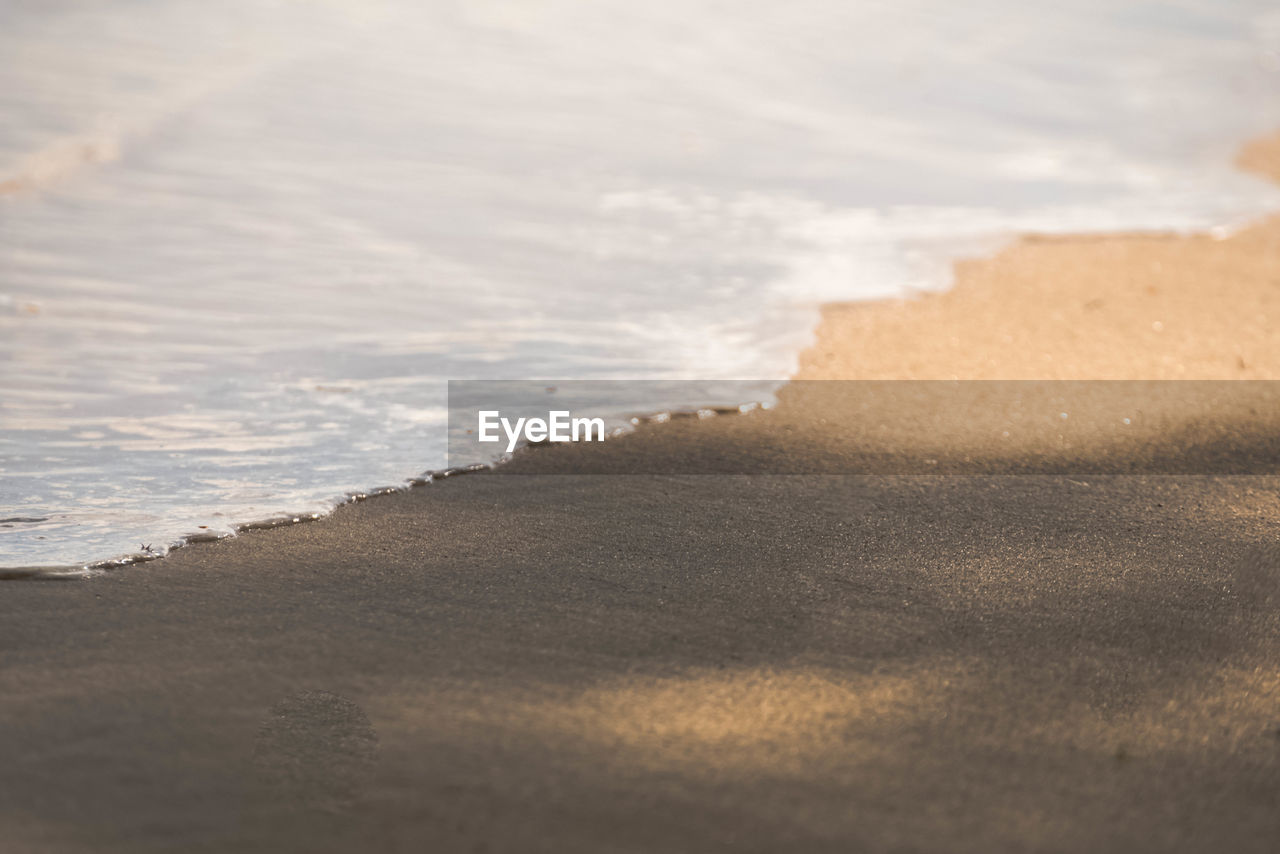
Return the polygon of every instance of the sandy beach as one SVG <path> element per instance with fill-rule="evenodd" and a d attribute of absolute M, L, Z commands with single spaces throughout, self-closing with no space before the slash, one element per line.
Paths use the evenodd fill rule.
<path fill-rule="evenodd" d="M 5 852 L 147 851 L 1272 851 L 1280 834 L 1280 479 L 1273 474 L 1274 414 L 1218 408 L 1212 428 L 1256 453 L 1226 476 L 1220 452 L 1178 444 L 1176 474 L 1015 475 L 1031 446 L 996 446 L 974 475 L 828 474 L 860 454 L 859 436 L 831 429 L 833 400 L 820 383 L 798 383 L 772 412 L 655 425 L 609 443 L 529 452 L 500 474 L 474 474 L 344 507 L 320 522 L 246 534 L 82 582 L 6 582 L 0 602 L 0 845 Z M 1025 238 L 991 258 L 961 261 L 951 292 L 906 300 L 829 306 L 796 379 L 1275 379 L 1280 377 L 1280 218 L 1229 235 Z M 1240 163 L 1280 179 L 1280 137 L 1247 147 Z M 1059 450 L 1071 472 L 1095 471 L 1093 444 Z M 967 449 L 964 425 L 932 434 L 944 449 Z M 669 474 L 720 458 L 732 474 Z M 926 432 L 907 430 L 876 441 L 907 446 Z"/>

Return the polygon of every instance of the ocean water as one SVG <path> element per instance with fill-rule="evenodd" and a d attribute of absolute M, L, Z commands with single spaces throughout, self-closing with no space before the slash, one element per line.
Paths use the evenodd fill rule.
<path fill-rule="evenodd" d="M 819 304 L 946 288 L 954 258 L 989 251 L 1017 232 L 1228 229 L 1280 206 L 1278 189 L 1231 168 L 1239 143 L 1280 126 L 1280 12 L 1270 0 L 1015 2 L 630 1 L 294 2 L 260 0 L 0 3 L 0 566 L 65 570 L 232 531 L 242 523 L 324 513 L 351 493 L 400 485 L 445 463 L 445 380 L 547 378 L 708 380 L 786 378 L 811 334 Z M 599 405 L 645 413 L 673 405 L 659 396 Z"/>

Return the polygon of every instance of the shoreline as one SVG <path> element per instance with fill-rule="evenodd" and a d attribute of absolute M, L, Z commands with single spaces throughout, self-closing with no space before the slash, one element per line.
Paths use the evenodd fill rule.
<path fill-rule="evenodd" d="M 989 258 L 957 260 L 954 286 L 945 292 L 870 303 L 836 303 L 825 307 L 814 345 L 802 355 L 796 379 L 1129 379 L 1280 379 L 1280 289 L 1272 285 L 1280 275 L 1280 215 L 1272 215 L 1221 238 L 1205 232 L 1191 235 L 1025 236 Z M 1280 133 L 1246 143 L 1236 161 L 1240 168 L 1280 183 Z M 1205 280 L 1216 283 L 1212 300 L 1203 292 Z"/>
<path fill-rule="evenodd" d="M 1274 380 L 1280 307 L 1280 217 L 1230 237 L 1024 241 L 985 261 L 961 262 L 953 291 L 906 301 L 830 307 L 794 382 L 774 409 L 739 418 L 675 419 L 599 444 L 538 449 L 492 471 L 340 507 L 324 519 L 206 543 L 78 585 L 8 584 L 0 624 L 0 840 L 14 851 L 506 851 L 934 850 L 1269 851 L 1280 834 L 1280 622 L 1280 476 L 1006 474 L 1044 434 L 991 453 L 989 468 L 953 475 L 851 473 L 876 434 L 834 429 L 831 398 L 807 389 L 804 380 L 1004 376 L 1044 365 L 1079 378 L 1133 372 Z M 918 456 L 925 437 L 964 460 L 976 454 L 964 426 L 902 403 L 904 419 L 879 442 Z M 1275 432 L 1245 408 L 1207 414 L 1201 426 L 1251 447 L 1269 447 Z M 1092 461 L 1092 443 L 1062 449 L 1065 460 Z M 767 474 L 779 458 L 797 463 L 807 475 Z M 1181 461 L 1188 448 L 1167 438 L 1156 448 Z M 717 474 L 651 473 L 696 464 Z M 1230 299 L 1208 291 L 1205 281 L 1226 283 Z M 622 475 L 551 474 L 576 467 Z"/>
<path fill-rule="evenodd" d="M 812 344 L 802 352 L 791 382 L 811 380 L 975 379 L 979 380 L 1120 379 L 1280 379 L 1280 364 L 1266 354 L 1280 352 L 1280 295 L 1263 293 L 1252 280 L 1243 289 L 1257 304 L 1231 310 L 1250 311 L 1271 321 L 1192 348 L 1186 347 L 1186 332 L 1201 337 L 1194 306 L 1178 305 L 1186 293 L 1162 293 L 1165 268 L 1176 269 L 1190 256 L 1230 256 L 1238 245 L 1257 253 L 1257 245 L 1280 243 L 1280 214 L 1274 214 L 1223 236 L 1171 232 L 1063 235 L 1022 235 L 990 257 L 955 260 L 955 279 L 950 289 L 889 299 L 833 303 L 823 306 Z M 157 555 L 138 553 L 105 559 L 76 567 L 0 567 L 0 581 L 77 580 L 163 558 L 170 552 L 206 541 L 186 538 Z M 348 503 L 417 488 L 458 473 L 450 469 L 420 473 L 399 486 L 353 494 L 323 515 L 290 514 L 238 524 L 229 539 L 254 530 L 321 520 Z M 1280 182 L 1280 133 L 1243 144 L 1234 162 L 1241 170 Z M 957 319 L 979 316 L 1003 330 L 999 348 L 1026 353 L 1041 347 L 1033 368 L 1023 359 L 1013 371 L 988 354 L 991 342 L 972 336 L 975 325 Z M 1108 304 L 1106 289 L 1112 281 L 1140 276 L 1144 267 L 1152 271 L 1144 300 Z M 1070 351 L 1079 335 L 1098 331 L 1096 320 L 1106 320 L 1105 337 L 1096 352 Z M 1029 303 L 1047 294 L 1059 302 L 1049 325 L 1028 323 L 1036 313 Z M 1248 271 L 1253 277 L 1280 274 L 1280 250 L 1271 249 L 1271 260 Z M 1036 288 L 1034 272 L 1065 265 L 1069 271 Z M 1071 352 L 1065 361 L 1051 351 L 1056 347 Z M 662 412 L 640 416 L 645 424 Z"/>

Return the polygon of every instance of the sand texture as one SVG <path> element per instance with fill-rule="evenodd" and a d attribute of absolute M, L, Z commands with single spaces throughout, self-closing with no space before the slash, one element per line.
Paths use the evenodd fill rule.
<path fill-rule="evenodd" d="M 915 398 L 889 397 L 905 426 L 886 431 L 835 429 L 854 384 L 795 384 L 773 412 L 659 424 L 597 448 L 561 447 L 524 454 L 505 474 L 468 475 L 342 508 L 329 519 L 183 549 L 165 559 L 88 581 L 0 585 L 0 849 L 6 852 L 307 851 L 707 852 L 1274 851 L 1280 832 L 1280 483 L 1274 471 L 1275 414 L 1227 401 L 1182 424 L 1174 404 L 1140 444 L 1106 444 L 1117 413 L 1107 408 L 1068 443 L 1044 422 L 1001 445 L 1000 418 L 933 423 Z M 1229 236 L 1025 240 L 989 260 L 962 262 L 954 292 L 902 302 L 830 307 L 799 376 L 807 379 L 1000 378 L 1274 378 L 1280 370 L 1280 219 Z M 914 468 L 935 452 L 962 474 L 923 475 Z M 1059 473 L 1017 473 L 1052 451 Z M 1274 163 L 1275 143 L 1250 149 L 1247 163 Z M 1136 474 L 1098 473 L 1115 460 L 1137 459 Z"/>

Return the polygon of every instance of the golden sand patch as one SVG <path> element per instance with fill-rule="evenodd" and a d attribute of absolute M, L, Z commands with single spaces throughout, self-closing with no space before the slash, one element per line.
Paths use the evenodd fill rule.
<path fill-rule="evenodd" d="M 486 744 L 515 758 L 540 745 L 564 756 L 589 756 L 621 771 L 674 772 L 694 778 L 754 775 L 813 777 L 869 768 L 932 769 L 963 767 L 990 752 L 1018 751 L 1030 763 L 1058 767 L 1165 757 L 1171 760 L 1217 758 L 1238 754 L 1263 758 L 1280 743 L 1280 725 L 1273 714 L 1280 700 L 1280 670 L 1258 667 L 1209 668 L 1145 688 L 1134 685 L 1124 708 L 1109 708 L 1072 688 L 1082 677 L 1050 666 L 1039 670 L 992 666 L 977 660 L 950 660 L 908 667 L 902 674 L 834 675 L 813 667 L 698 670 L 672 676 L 621 676 L 573 693 L 519 692 L 478 683 L 372 698 L 367 705 L 389 755 L 397 755 L 397 741 L 428 729 L 449 743 Z"/>
<path fill-rule="evenodd" d="M 922 680 L 886 675 L 829 675 L 815 668 L 698 669 L 671 676 L 620 676 L 575 692 L 487 693 L 480 684 L 424 695 L 385 697 L 370 706 L 371 713 L 385 722 L 379 727 L 392 741 L 397 728 L 412 731 L 425 726 L 457 739 L 487 741 L 501 731 L 506 741 L 518 732 L 520 740 L 571 750 L 580 746 L 616 765 L 653 770 L 678 769 L 685 773 L 805 773 L 828 759 L 854 765 L 883 751 L 878 737 L 926 714 L 929 704 Z"/>
<path fill-rule="evenodd" d="M 675 677 L 616 680 L 591 689 L 569 701 L 534 710 L 538 728 L 567 729 L 588 738 L 630 752 L 635 757 L 662 764 L 691 762 L 731 766 L 756 765 L 782 771 L 786 766 L 816 761 L 825 753 L 859 741 L 868 734 L 918 710 L 922 698 L 919 684 L 895 676 L 828 677 L 815 670 L 746 669 L 734 671 L 702 671 Z"/>
<path fill-rule="evenodd" d="M 990 258 L 958 262 L 954 288 L 944 293 L 867 303 L 831 304 L 824 309 L 815 344 L 802 356 L 798 379 L 1280 379 L 1280 217 L 1273 217 L 1234 234 L 1028 237 Z M 1238 158 L 1241 166 L 1280 180 L 1280 134 L 1248 145 Z"/>

